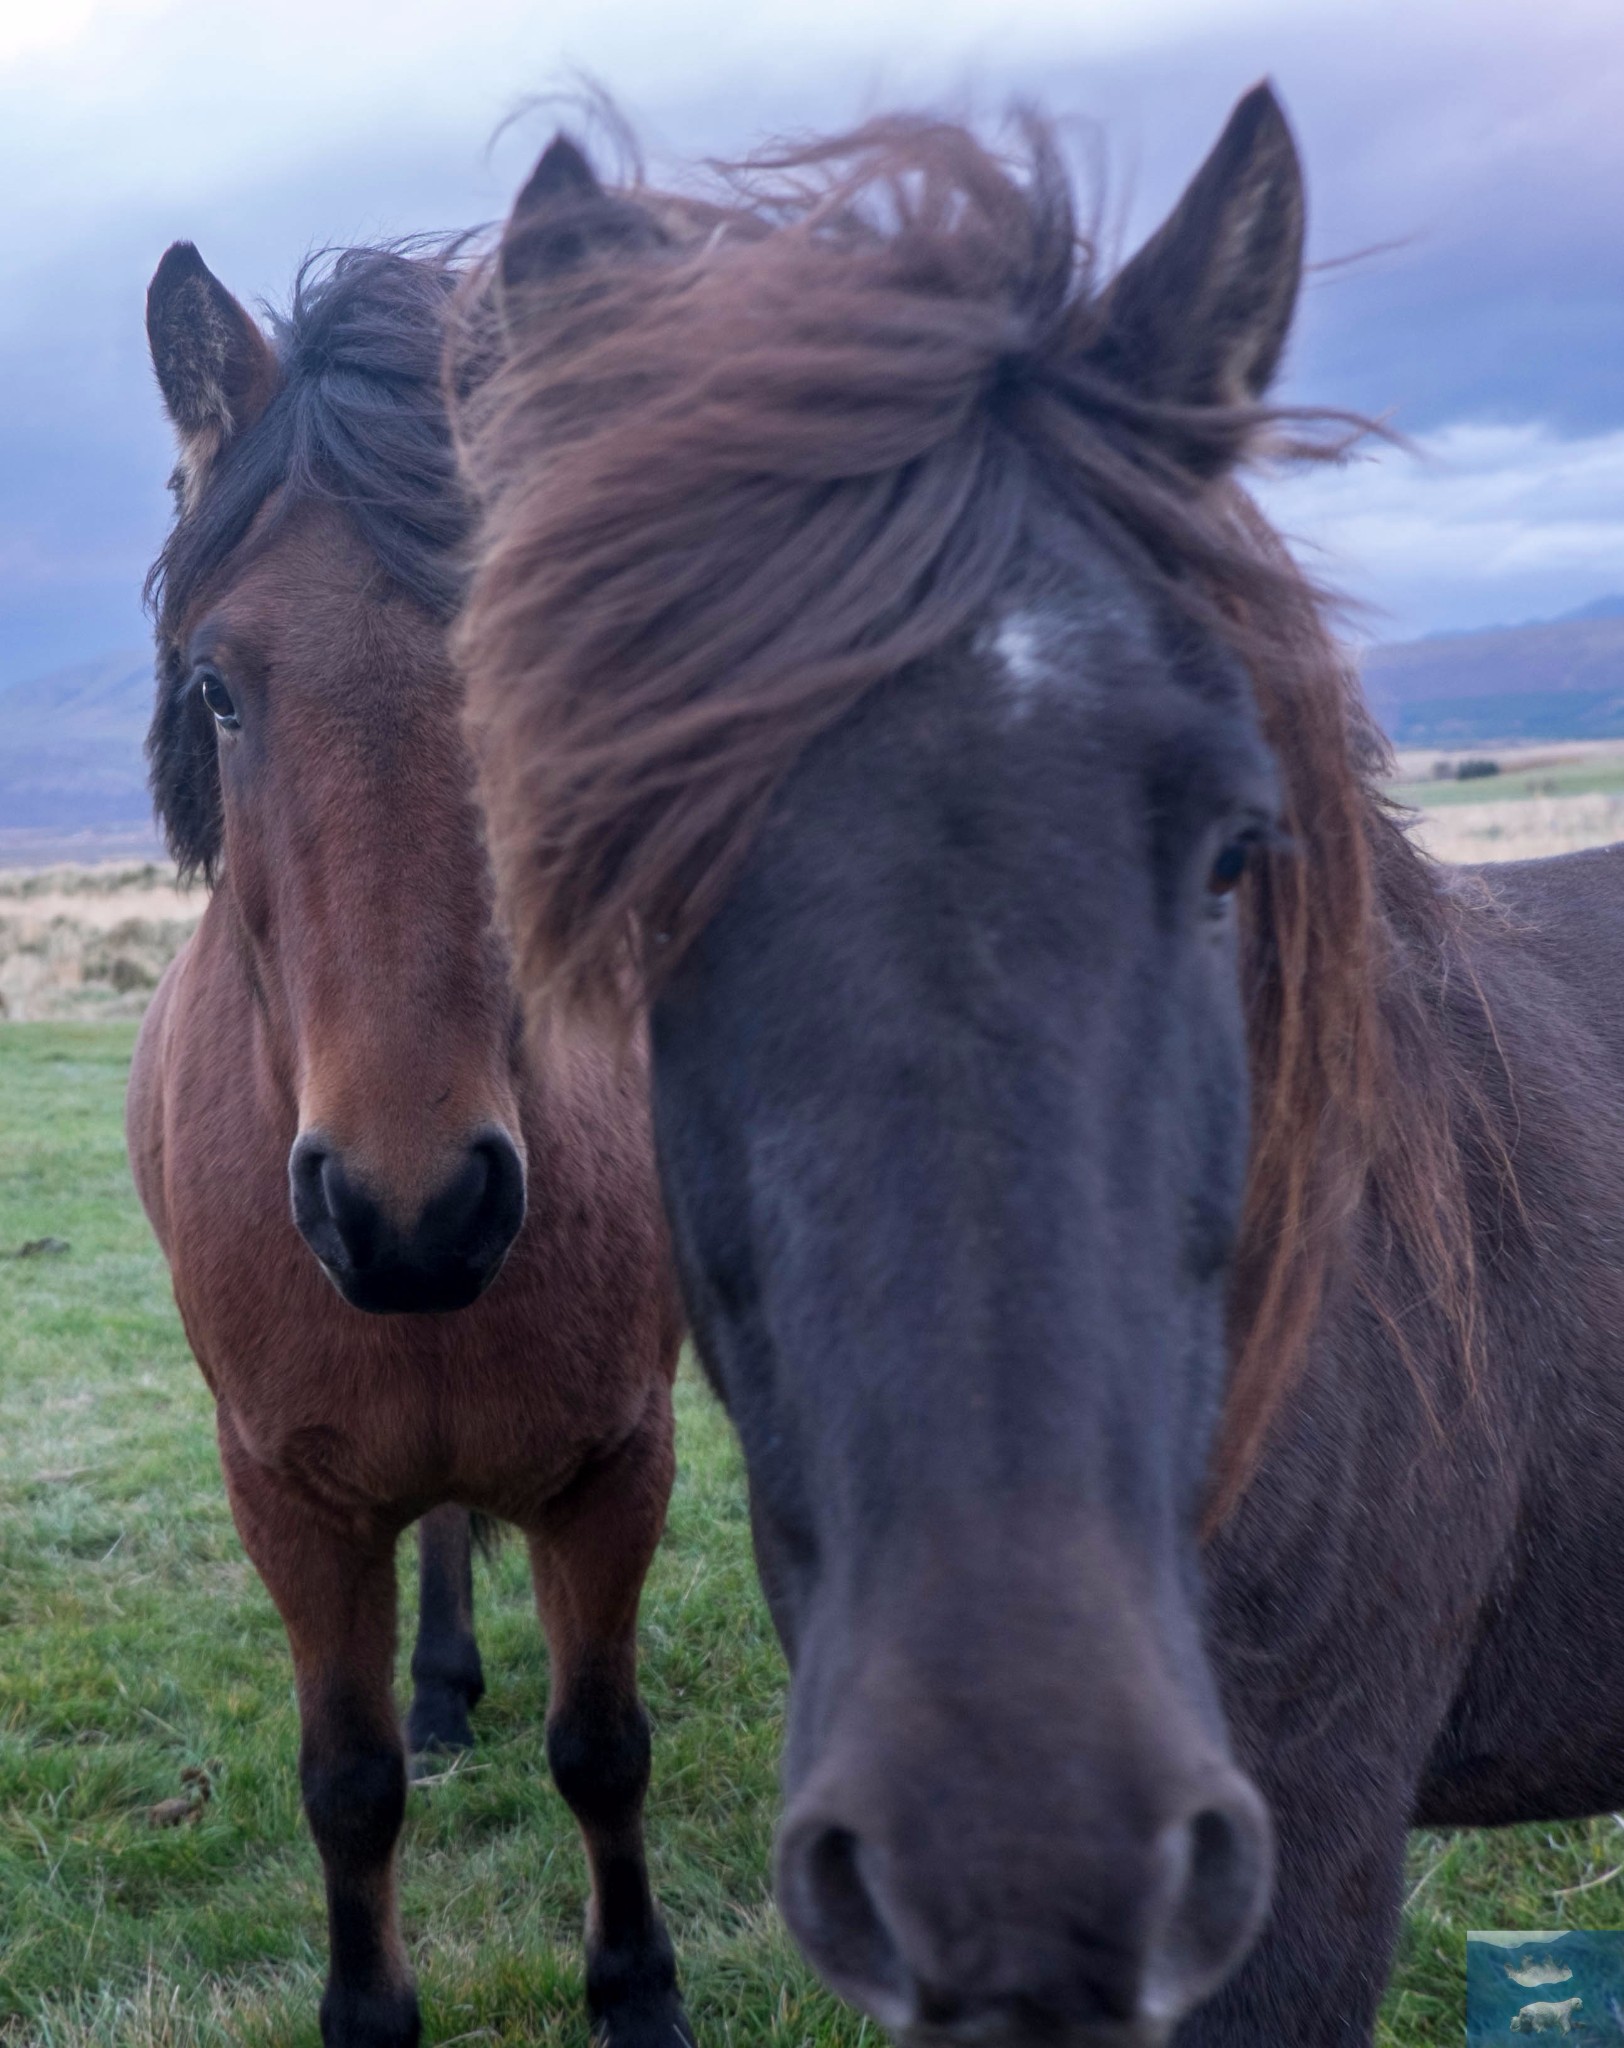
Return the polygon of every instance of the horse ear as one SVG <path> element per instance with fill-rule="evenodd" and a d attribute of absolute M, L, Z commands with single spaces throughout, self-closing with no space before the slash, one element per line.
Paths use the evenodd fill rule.
<path fill-rule="evenodd" d="M 147 294 L 146 325 L 153 364 L 167 409 L 179 439 L 185 504 L 194 506 L 208 472 L 224 445 L 258 421 L 275 393 L 280 376 L 274 353 L 254 320 L 209 271 L 192 243 L 178 241 L 167 250 L 153 277 Z"/>
<path fill-rule="evenodd" d="M 529 178 L 517 197 L 511 214 L 510 225 L 541 209 L 551 207 L 564 200 L 595 200 L 604 197 L 603 188 L 583 150 L 565 131 L 559 131 L 541 154 Z"/>
<path fill-rule="evenodd" d="M 1137 397 L 1182 407 L 1240 407 L 1260 400 L 1275 375 L 1290 326 L 1301 282 L 1305 210 L 1302 168 L 1286 118 L 1272 87 L 1265 81 L 1238 102 L 1219 141 L 1164 224 L 1110 284 L 1102 310 L 1103 328 L 1090 351 L 1091 360 Z"/>
<path fill-rule="evenodd" d="M 581 147 L 561 130 L 543 152 L 515 202 L 500 243 L 499 272 L 503 287 L 543 284 L 585 265 L 595 254 L 654 246 L 664 239 L 652 215 L 635 202 L 606 192 Z"/>

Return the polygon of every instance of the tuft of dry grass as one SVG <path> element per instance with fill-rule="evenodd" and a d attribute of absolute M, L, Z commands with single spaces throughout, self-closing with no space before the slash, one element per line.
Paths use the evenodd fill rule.
<path fill-rule="evenodd" d="M 1608 844 L 1624 839 L 1624 791 L 1597 791 L 1566 795 L 1535 795 L 1498 801 L 1488 799 L 1421 810 L 1411 830 L 1418 841 L 1439 859 L 1457 863 L 1478 863 L 1541 858 Z M 1482 787 L 1495 788 L 1492 780 Z"/>
<path fill-rule="evenodd" d="M 168 963 L 195 928 L 207 897 L 201 887 L 182 890 L 172 866 L 153 862 L 115 862 L 96 865 L 0 870 L 0 1018 L 14 1022 L 139 1016 Z"/>

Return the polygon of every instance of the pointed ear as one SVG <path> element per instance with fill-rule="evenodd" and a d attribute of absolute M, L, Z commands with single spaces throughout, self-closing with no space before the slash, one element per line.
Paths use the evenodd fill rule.
<path fill-rule="evenodd" d="M 146 320 L 151 356 L 164 400 L 179 440 L 186 509 L 195 505 L 210 468 L 225 444 L 259 420 L 276 390 L 281 377 L 273 352 L 257 324 L 209 271 L 192 243 L 177 242 L 165 253 L 148 288 Z"/>
<path fill-rule="evenodd" d="M 582 148 L 563 130 L 557 133 L 541 155 L 515 201 L 511 222 L 568 200 L 587 202 L 604 198 L 604 190 Z"/>
<path fill-rule="evenodd" d="M 594 257 L 612 252 L 631 253 L 660 245 L 666 238 L 651 213 L 634 201 L 606 192 L 580 146 L 561 131 L 545 149 L 517 198 L 501 238 L 498 269 L 504 288 L 545 283 L 584 266 Z"/>
<path fill-rule="evenodd" d="M 1282 107 L 1266 82 L 1241 99 L 1215 147 L 1164 224 L 1110 284 L 1102 311 L 1103 329 L 1090 352 L 1092 362 L 1136 395 L 1153 402 L 1192 407 L 1243 406 L 1261 399 L 1276 372 L 1290 326 L 1301 280 L 1304 231 L 1304 193 L 1301 165 Z"/>

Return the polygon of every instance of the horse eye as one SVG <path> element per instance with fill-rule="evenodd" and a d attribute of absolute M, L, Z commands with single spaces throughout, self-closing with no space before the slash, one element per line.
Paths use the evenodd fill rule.
<path fill-rule="evenodd" d="M 223 729 L 240 730 L 240 720 L 233 700 L 223 681 L 215 671 L 210 669 L 202 672 L 199 681 L 200 693 L 206 706 Z"/>
<path fill-rule="evenodd" d="M 1234 838 L 1224 846 L 1213 861 L 1208 877 L 1207 886 L 1209 893 L 1215 896 L 1223 896 L 1232 892 L 1241 880 L 1257 842 L 1256 835 L 1245 835 Z"/>

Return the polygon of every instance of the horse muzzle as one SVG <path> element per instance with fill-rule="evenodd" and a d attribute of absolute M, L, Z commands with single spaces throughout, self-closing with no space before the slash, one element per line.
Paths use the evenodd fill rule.
<path fill-rule="evenodd" d="M 471 1305 L 497 1277 L 525 1215 L 525 1168 L 514 1141 L 497 1126 L 477 1131 L 448 1178 L 405 1222 L 372 1188 L 345 1154 L 319 1129 L 300 1134 L 288 1158 L 293 1221 L 337 1289 L 352 1306 L 373 1314 L 448 1313 Z"/>
<path fill-rule="evenodd" d="M 1041 1668 L 1023 1667 L 1018 1640 L 978 1645 L 994 1682 L 964 1689 L 964 1675 L 896 1653 L 869 1667 L 846 1665 L 826 1719 L 812 1706 L 806 1769 L 794 1772 L 777 1848 L 777 1896 L 787 1925 L 825 1982 L 910 2048 L 1159 2048 L 1183 2016 L 1215 1991 L 1250 1948 L 1265 1913 L 1272 1875 L 1272 1830 L 1261 1795 L 1149 1656 L 1130 1654 L 1141 1624 L 1124 1622 L 1079 1660 L 1062 1637 L 1048 1646 Z M 966 1667 L 977 1669 L 972 1612 L 966 1617 Z M 1075 1684 L 1061 1682 L 1068 1660 L 1080 1666 Z"/>

